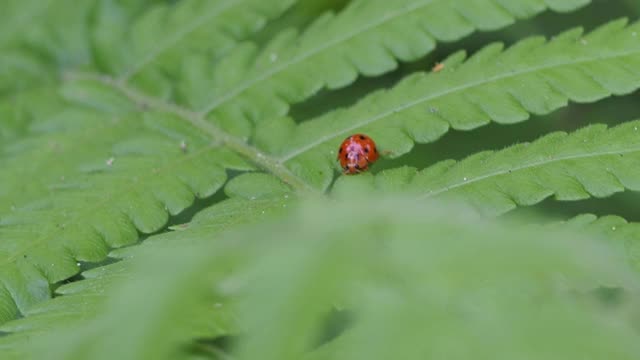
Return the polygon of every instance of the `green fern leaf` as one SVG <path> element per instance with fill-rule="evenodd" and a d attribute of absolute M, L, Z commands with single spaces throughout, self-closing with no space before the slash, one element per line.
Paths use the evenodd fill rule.
<path fill-rule="evenodd" d="M 563 201 L 606 196 L 625 189 L 639 190 L 637 121 L 615 127 L 591 126 L 572 134 L 557 133 L 500 151 L 478 153 L 462 161 L 445 161 L 421 171 L 407 167 L 339 179 L 329 195 L 339 199 L 345 191 L 354 202 L 300 208 L 292 205 L 327 189 L 335 176 L 335 147 L 350 132 L 367 131 L 392 158 L 408 152 L 415 142 L 433 142 L 450 129 L 471 130 L 493 121 L 508 124 L 551 112 L 571 101 L 590 102 L 615 94 L 626 94 L 640 87 L 638 23 L 629 27 L 624 20 L 612 22 L 586 36 L 574 29 L 550 40 L 531 37 L 504 51 L 501 44 L 489 45 L 468 60 L 462 51 L 446 59 L 443 72 L 410 76 L 390 90 L 376 92 L 352 107 L 299 123 L 284 117 L 290 104 L 304 101 L 321 90 L 351 85 L 358 76 L 377 76 L 430 52 L 438 41 L 454 41 L 476 30 L 493 30 L 546 10 L 569 11 L 586 4 L 588 0 L 401 0 L 355 0 L 337 14 L 324 14 L 302 33 L 287 29 L 268 42 L 268 35 L 252 36 L 291 7 L 296 0 L 132 1 L 91 0 L 75 7 L 68 1 L 8 3 L 9 16 L 0 13 L 0 67 L 0 140 L 0 234 L 0 325 L 0 357 L 98 358 L 103 356 L 127 358 L 198 357 L 184 350 L 198 338 L 231 335 L 239 326 L 250 331 L 235 350 L 237 358 L 299 358 L 315 346 L 320 322 L 336 302 L 350 306 L 375 294 L 369 308 L 358 308 L 365 321 L 312 357 L 339 357 L 352 352 L 372 357 L 385 354 L 379 327 L 398 328 L 394 343 L 407 345 L 392 355 L 421 347 L 406 324 L 421 325 L 404 312 L 434 300 L 419 289 L 457 299 L 480 299 L 482 314 L 504 315 L 507 327 L 531 335 L 522 323 L 544 325 L 557 321 L 571 335 L 594 328 L 588 354 L 637 354 L 626 317 L 594 310 L 556 293 L 557 273 L 568 274 L 571 289 L 616 284 L 635 290 L 638 285 L 619 258 L 589 241 L 561 243 L 561 234 L 539 239 L 539 230 L 501 229 L 428 203 L 353 199 L 357 193 L 408 192 L 419 199 L 456 198 L 494 215 L 553 196 Z M 609 249 L 621 244 L 633 255 L 637 229 L 622 218 L 581 216 L 568 223 L 581 229 L 564 237 L 581 238 L 584 230 L 601 233 Z M 476 284 L 495 276 L 489 293 L 512 294 L 515 273 L 517 290 L 550 296 L 549 316 L 509 318 L 515 312 L 529 313 L 520 296 L 499 298 L 511 314 L 503 314 Z M 274 214 L 288 219 L 242 235 L 230 235 L 227 230 L 271 218 Z M 181 224 L 204 204 L 193 199 L 209 197 L 224 187 L 225 201 L 198 213 L 192 222 Z M 475 258 L 446 267 L 435 254 L 454 254 L 461 249 L 471 249 Z M 477 282 L 451 275 L 453 268 L 486 275 Z M 506 277 L 501 271 L 515 265 L 502 252 L 528 255 Z M 268 335 L 251 332 L 270 318 L 279 320 Z M 240 279 L 272 284 L 270 290 L 244 286 Z M 433 238 L 469 239 L 469 247 L 453 241 L 432 244 Z M 399 289 L 390 278 L 403 280 L 419 293 Z M 57 286 L 88 267 L 83 280 Z M 406 309 L 395 308 L 394 296 L 410 301 Z M 28 30 L 18 19 L 41 18 Z M 455 321 L 441 325 L 467 335 Z M 237 320 L 228 304 L 239 305 L 242 317 Z M 401 241 L 424 237 L 429 245 Z M 581 357 L 567 347 L 564 358 Z M 284 313 L 284 309 L 300 309 L 300 316 Z M 437 342 L 434 355 L 449 348 Z M 78 328 L 88 329 L 72 343 Z M 477 322 L 483 333 L 491 324 Z M 142 333 L 141 342 L 126 342 Z M 373 339 L 376 347 L 362 346 Z"/>
<path fill-rule="evenodd" d="M 71 68 L 86 66 L 93 62 L 91 38 L 94 10 L 97 3 L 107 3 L 102 0 L 90 0 L 79 2 L 71 0 L 32 0 L 20 1 L 8 0 L 3 2 L 3 10 L 0 14 L 0 120 L 0 138 L 9 141 L 16 137 L 29 132 L 31 122 L 49 118 L 61 110 L 53 108 L 57 97 L 55 86 L 60 81 L 60 73 Z M 156 0 L 132 0 L 118 5 L 118 12 L 123 16 L 131 16 Z"/>
<path fill-rule="evenodd" d="M 196 128 L 213 142 L 247 159 L 258 167 L 270 173 L 297 192 L 308 193 L 316 193 L 314 189 L 295 175 L 281 163 L 258 148 L 248 143 L 245 139 L 235 136 L 226 129 L 221 128 L 208 121 L 200 114 L 180 106 L 175 105 L 154 97 L 145 94 L 126 84 L 116 81 L 111 78 L 82 73 L 69 74 L 69 81 L 65 84 L 65 88 L 70 88 L 68 96 L 78 106 L 88 106 L 98 110 L 117 113 L 131 111 L 124 108 L 133 106 L 172 115 L 176 118 Z M 125 104 L 121 104 L 123 100 Z"/>
<path fill-rule="evenodd" d="M 244 177 L 240 177 L 228 185 L 229 193 L 235 196 L 244 196 L 248 198 L 264 196 L 265 194 L 262 189 L 253 189 L 250 187 L 254 186 L 252 181 L 245 181 L 243 187 L 241 179 L 247 179 Z M 146 218 L 146 221 L 138 220 L 138 222 L 134 224 L 139 228 L 146 231 L 151 231 L 161 226 L 166 220 L 166 212 L 164 212 L 160 209 L 156 207 L 157 211 L 151 212 L 156 215 Z M 166 200 L 172 200 L 176 203 L 170 207 L 176 211 L 180 210 L 191 201 L 187 198 L 179 199 L 163 199 L 164 204 L 169 202 Z M 198 118 L 187 113 L 183 118 L 197 124 L 200 129 L 209 129 L 201 122 L 197 122 Z M 52 280 L 63 278 L 62 274 L 68 276 L 74 273 L 78 268 L 70 266 L 64 272 L 60 273 L 59 277 L 52 277 Z M 281 186 L 274 182 L 273 190 L 268 190 L 267 194 L 282 194 L 284 190 Z M 105 256 L 104 247 L 101 248 L 104 250 L 99 250 L 91 249 L 95 252 L 91 255 L 90 259 L 98 259 Z M 619 31 L 622 27 L 622 24 L 618 23 L 599 31 L 601 34 L 618 29 Z M 482 56 L 477 56 L 464 66 L 470 66 L 474 64 L 474 62 L 482 64 L 480 60 Z M 123 92 L 131 98 L 136 99 L 138 95 L 132 93 L 124 88 L 126 90 Z M 41 299 L 42 293 L 40 293 L 39 297 L 32 297 L 24 296 L 20 298 L 28 298 L 32 301 L 38 301 L 34 299 Z M 234 144 L 240 147 L 241 152 L 248 149 L 235 141 L 230 144 Z M 140 206 L 139 211 L 143 214 L 148 210 L 146 206 Z M 254 159 L 259 158 L 258 154 L 253 152 L 249 157 Z M 130 237 L 126 236 L 122 238 L 126 240 L 122 243 L 125 243 L 132 241 Z M 166 105 L 161 104 L 162 110 L 172 110 Z M 147 201 L 140 203 L 147 204 L 153 210 L 152 202 Z M 566 35 L 561 38 L 568 39 L 575 39 L 575 33 L 573 37 Z M 597 32 L 587 39 L 590 40 L 597 37 Z M 313 168 L 309 169 L 308 166 L 305 171 L 309 173 L 313 173 Z M 21 304 L 22 308 L 27 308 L 29 303 Z M 557 41 L 551 45 L 559 43 L 563 44 L 562 40 L 555 40 Z M 103 103 L 97 108 L 105 109 Z M 504 211 L 504 209 L 500 209 L 497 204 L 498 209 L 492 209 L 498 211 Z M 83 96 L 87 96 L 87 91 L 82 91 Z M 110 83 L 109 85 L 117 88 L 118 86 Z M 104 96 L 101 96 L 101 100 L 104 104 Z M 88 102 L 96 106 L 96 102 Z M 224 139 L 225 135 L 221 133 L 222 135 L 218 134 Z M 275 164 L 273 168 L 277 168 L 277 164 Z M 7 307 L 10 307 L 9 300 Z M 14 308 L 13 315 L 15 315 L 15 310 Z M 116 245 L 119 243 L 115 242 L 113 243 Z M 118 106 L 116 106 L 116 113 L 117 111 Z M 175 111 L 173 112 L 180 113 L 179 111 Z M 56 220 L 55 223 L 60 222 Z M 89 257 L 89 255 L 85 255 L 84 256 Z M 15 222 L 17 220 L 11 220 Z"/>
<path fill-rule="evenodd" d="M 38 93 L 19 94 L 45 84 L 53 85 L 60 79 L 60 73 L 74 67 L 99 68 L 114 74 L 121 80 L 131 79 L 133 84 L 157 95 L 166 95 L 169 85 L 168 78 L 177 76 L 192 57 L 207 58 L 218 57 L 263 27 L 267 22 L 283 13 L 296 0 L 276 0 L 267 2 L 256 0 L 218 0 L 214 1 L 188 0 L 177 3 L 152 6 L 155 0 L 140 0 L 121 2 L 96 0 L 84 1 L 80 5 L 70 0 L 23 1 L 9 1 L 0 17 L 0 115 L 5 115 L 4 108 L 8 106 L 7 117 L 19 117 L 4 127 L 6 122 L 0 122 L 0 137 L 9 138 L 29 127 L 27 121 L 38 121 L 23 115 L 30 113 L 39 99 Z M 1 99 L 4 93 L 11 94 L 10 99 Z M 14 101 L 18 94 L 25 100 Z M 56 97 L 53 92 L 48 97 Z"/>
<path fill-rule="evenodd" d="M 228 305 L 240 317 L 235 319 L 245 331 L 234 348 L 234 358 L 298 359 L 308 356 L 315 358 L 388 358 L 393 355 L 411 359 L 417 354 L 451 353 L 462 340 L 466 345 L 465 350 L 482 358 L 540 357 L 540 347 L 527 346 L 532 342 L 550 345 L 553 353 L 568 358 L 605 354 L 622 359 L 639 352 L 631 319 L 624 313 L 587 305 L 576 293 L 604 284 L 638 288 L 638 281 L 610 250 L 584 236 L 514 227 L 498 227 L 457 208 L 399 200 L 362 199 L 357 201 L 322 203 L 296 209 L 296 216 L 238 234 L 228 234 L 212 243 L 198 226 L 207 226 L 207 219 L 182 232 L 161 236 L 144 246 L 148 250 L 131 259 L 136 265 L 111 276 L 110 297 L 98 301 L 100 311 L 91 310 L 88 317 L 69 305 L 83 303 L 100 291 L 100 287 L 82 286 L 77 292 L 42 304 L 43 313 L 31 315 L 4 328 L 15 333 L 0 339 L 0 353 L 12 352 L 23 359 L 43 357 L 58 359 L 104 358 L 137 359 L 188 358 L 190 345 L 200 329 L 193 324 L 204 316 L 211 316 L 211 324 L 223 318 Z M 354 313 L 354 321 L 329 344 L 316 348 L 328 314 L 338 305 Z M 634 298 L 626 298 L 619 306 L 622 310 L 636 305 Z M 486 346 L 507 340 L 508 347 Z M 46 323 L 47 315 L 60 321 Z M 144 334 L 141 341 L 128 341 Z M 556 341 L 559 336 L 572 341 Z M 447 340 L 455 334 L 456 343 Z M 558 274 L 564 279 L 559 287 Z M 77 313 L 66 318 L 65 312 Z M 574 346 L 574 339 L 584 346 Z"/>
<path fill-rule="evenodd" d="M 640 59 L 640 23 L 625 27 L 626 20 L 619 20 L 608 24 L 584 37 L 580 29 L 571 30 L 554 38 L 547 44 L 540 36 L 523 40 L 503 53 L 501 44 L 490 45 L 460 66 L 463 54 L 454 54 L 446 65 L 448 69 L 440 73 L 414 75 L 406 79 L 390 91 L 381 91 L 369 96 L 351 108 L 330 113 L 297 126 L 285 119 L 278 124 L 270 124 L 268 131 L 276 127 L 289 140 L 284 147 L 282 143 L 269 144 L 269 150 L 276 153 L 296 173 L 297 169 L 304 168 L 306 173 L 298 173 L 302 178 L 320 188 L 326 188 L 330 183 L 335 165 L 335 150 L 344 138 L 354 132 L 363 131 L 374 137 L 382 150 L 390 152 L 393 158 L 409 151 L 415 142 L 434 142 L 451 128 L 458 130 L 470 130 L 493 121 L 508 124 L 526 120 L 530 113 L 545 114 L 567 105 L 568 101 L 591 102 L 613 94 L 626 94 L 640 87 L 640 74 L 637 70 Z"/>
<path fill-rule="evenodd" d="M 150 8 L 132 21 L 115 12 L 111 4 L 106 3 L 99 19 L 99 26 L 96 34 L 98 62 L 111 73 L 123 81 L 133 78 L 138 85 L 152 84 L 156 89 L 162 82 L 162 74 L 177 74 L 183 65 L 183 55 L 208 57 L 213 60 L 233 48 L 237 43 L 263 27 L 267 21 L 280 15 L 296 0 L 275 0 L 268 3 L 256 0 L 219 0 L 215 1 L 189 0 L 173 4 L 165 4 Z"/>
<path fill-rule="evenodd" d="M 138 103 L 145 106 L 149 106 L 155 109 L 172 112 L 183 117 L 192 122 L 198 122 L 203 129 L 210 133 L 214 132 L 220 134 L 223 129 L 231 134 L 247 136 L 251 131 L 252 127 L 250 124 L 239 121 L 243 116 L 227 116 L 220 119 L 228 119 L 231 122 L 222 124 L 221 128 L 214 131 L 209 131 L 211 127 L 205 124 L 204 113 L 193 113 L 188 110 L 181 108 L 177 108 L 169 104 L 162 102 L 159 103 L 155 98 L 147 98 L 145 95 L 138 93 L 124 85 L 108 79 L 102 79 L 102 82 L 123 92 L 131 98 L 136 99 Z M 287 171 L 279 161 L 267 160 L 263 162 L 262 167 L 277 172 L 277 176 L 286 183 L 293 184 L 298 184 L 294 187 L 303 188 L 308 187 L 304 181 L 300 181 L 290 174 L 287 174 Z M 320 173 L 320 178 L 313 176 L 317 179 L 302 178 L 308 182 L 316 185 L 319 181 L 325 186 L 333 175 L 333 167 L 325 167 L 321 169 L 316 168 L 309 162 L 297 167 L 301 171 L 312 174 Z M 257 160 L 265 159 L 262 154 L 254 152 L 253 156 Z M 311 139 L 319 137 L 323 139 L 321 131 L 319 134 L 311 135 Z M 261 130 L 257 128 L 258 138 L 264 137 Z M 271 125 L 268 130 L 270 134 L 275 134 Z M 295 137 L 293 143 L 297 144 L 299 137 Z M 322 160 L 319 165 L 326 165 L 326 161 Z M 238 63 L 235 60 L 229 62 L 232 64 Z M 282 160 L 288 160 L 287 155 Z M 296 164 L 289 167 L 296 167 Z M 281 137 L 275 137 L 274 138 L 281 139 Z M 242 149 L 246 154 L 246 149 Z M 196 95 L 192 94 L 195 99 Z M 232 60 L 235 58 L 231 56 Z"/>
<path fill-rule="evenodd" d="M 59 326 L 75 326 L 77 322 L 95 316 L 106 300 L 107 295 L 125 279 L 134 278 L 131 270 L 139 266 L 136 260 L 148 252 L 165 251 L 169 248 L 179 251 L 187 245 L 205 245 L 211 237 L 243 225 L 279 218 L 289 210 L 293 200 L 285 197 L 262 200 L 249 200 L 231 199 L 217 204 L 201 212 L 186 226 L 181 226 L 178 232 L 152 236 L 142 244 L 121 249 L 110 253 L 111 260 L 124 260 L 81 273 L 84 280 L 57 287 L 56 294 L 63 295 L 47 301 L 43 301 L 31 307 L 24 313 L 24 317 L 0 326 L 0 332 L 12 333 L 16 335 L 12 342 L 23 337 L 31 337 L 48 332 Z M 213 311 L 219 321 L 213 323 L 200 321 L 200 316 L 191 319 L 191 329 L 203 336 L 211 337 L 225 334 L 232 330 L 231 314 L 226 309 L 208 308 L 208 312 Z"/>
<path fill-rule="evenodd" d="M 191 205 L 195 197 L 209 197 L 226 182 L 226 168 L 244 171 L 254 168 L 232 151 L 219 147 L 187 124 L 170 116 L 153 113 L 142 119 L 128 117 L 114 120 L 100 116 L 86 127 L 63 132 L 57 130 L 67 117 L 40 124 L 42 129 L 53 127 L 57 131 L 37 137 L 25 139 L 26 145 L 15 144 L 21 151 L 2 164 L 6 170 L 0 177 L 0 236 L 3 240 L 0 245 L 0 323 L 12 319 L 36 303 L 50 296 L 50 286 L 79 272 L 79 261 L 98 262 L 104 260 L 109 250 L 136 242 L 140 233 L 151 233 L 161 229 L 166 223 L 170 214 L 174 215 Z M 40 182 L 23 182 L 38 176 Z M 77 116 L 87 119 L 81 111 Z"/>
<path fill-rule="evenodd" d="M 437 197 L 453 197 L 472 204 L 483 212 L 490 214 L 501 214 L 520 206 L 533 205 L 552 195 L 558 200 L 577 200 L 592 197 L 605 197 L 627 189 L 640 191 L 640 175 L 634 171 L 640 164 L 640 121 L 633 121 L 608 129 L 603 125 L 593 125 L 571 134 L 559 133 L 550 134 L 532 143 L 524 143 L 496 152 L 487 151 L 475 154 L 462 161 L 444 161 L 419 172 L 409 167 L 384 171 L 375 177 L 342 178 L 337 181 L 334 193 L 351 193 L 357 189 L 370 192 L 374 188 L 409 191 L 422 200 Z"/>
<path fill-rule="evenodd" d="M 588 0 L 521 1 L 465 0 L 456 1 L 434 0 L 403 0 L 390 2 L 383 0 L 360 0 L 351 2 L 339 15 L 325 14 L 300 35 L 293 31 L 286 31 L 280 34 L 259 53 L 255 46 L 248 45 L 240 48 L 232 55 L 214 68 L 205 62 L 192 62 L 193 73 L 201 76 L 187 76 L 181 87 L 188 105 L 203 115 L 209 114 L 221 127 L 226 128 L 244 118 L 246 122 L 256 122 L 287 114 L 289 104 L 296 103 L 308 98 L 323 88 L 335 89 L 351 84 L 359 75 L 374 76 L 396 69 L 398 61 L 412 61 L 432 51 L 437 41 L 452 41 L 467 35 L 475 30 L 494 30 L 513 23 L 516 18 L 530 17 L 549 8 L 560 11 L 572 10 L 587 4 Z M 244 125 L 236 135 L 249 136 L 249 125 Z"/>
<path fill-rule="evenodd" d="M 57 69 L 86 63 L 90 58 L 87 21 L 95 0 L 79 2 L 66 0 L 34 0 L 20 1 L 8 0 L 3 2 L 3 10 L 0 16 L 0 98 L 39 85 L 55 82 Z"/>
<path fill-rule="evenodd" d="M 627 222 L 624 218 L 617 216 L 606 216 L 598 217 L 592 214 L 584 214 L 575 217 L 566 222 L 558 225 L 558 227 L 565 227 L 577 231 L 584 231 L 590 234 L 597 234 L 604 238 L 608 239 L 609 244 L 620 249 L 620 251 L 628 255 L 629 263 L 637 269 L 635 270 L 640 270 L 640 231 L 640 224 L 633 222 Z"/>
<path fill-rule="evenodd" d="M 0 299 L 2 311 L 0 322 L 11 319 L 49 295 L 49 284 L 68 278 L 78 271 L 77 261 L 102 261 L 110 248 L 122 246 L 137 241 L 137 230 L 146 233 L 157 231 L 167 222 L 168 214 L 177 214 L 192 203 L 194 196 L 205 197 L 215 192 L 226 180 L 225 168 L 245 171 L 253 168 L 232 151 L 256 160 L 259 155 L 256 150 L 197 119 L 181 123 L 161 114 L 155 114 L 156 119 L 146 121 L 148 125 L 140 127 L 140 120 L 127 114 L 133 112 L 138 98 L 128 93 L 123 96 L 100 84 L 79 81 L 66 83 L 62 89 L 63 97 L 84 107 L 126 118 L 123 122 L 99 120 L 107 123 L 85 132 L 87 128 L 77 129 L 69 137 L 64 124 L 73 124 L 77 119 L 69 121 L 69 108 L 58 118 L 36 122 L 34 127 L 63 134 L 40 138 L 36 135 L 11 145 L 14 150 L 7 166 L 7 180 L 0 189 L 1 202 L 8 213 L 3 214 L 0 232 L 9 240 L 0 250 L 4 260 L 0 265 L 3 270 L 3 287 Z M 78 152 L 72 145 L 83 145 L 87 136 L 101 139 L 90 152 Z M 37 183 L 29 183 L 19 194 L 15 190 L 25 186 L 18 179 L 44 175 L 46 179 Z M 198 131 L 190 131 L 194 136 L 181 133 L 184 127 L 194 126 L 208 134 L 204 141 Z M 94 211 L 78 211 L 90 202 L 97 204 Z M 267 9 L 256 3 L 255 7 L 271 14 L 277 12 L 278 7 Z M 50 168 L 52 159 L 62 159 L 63 166 Z M 29 202 L 53 191 L 53 195 L 33 203 Z M 247 14 L 246 18 L 255 20 L 255 15 Z M 143 136 L 136 135 L 127 139 L 128 134 L 147 134 Z M 33 164 L 27 168 L 20 166 L 26 163 Z M 44 151 L 34 150 L 54 146 Z M 27 287 L 28 282 L 39 285 Z M 185 157 L 186 150 L 193 155 Z M 72 105 L 66 102 L 61 107 Z"/>

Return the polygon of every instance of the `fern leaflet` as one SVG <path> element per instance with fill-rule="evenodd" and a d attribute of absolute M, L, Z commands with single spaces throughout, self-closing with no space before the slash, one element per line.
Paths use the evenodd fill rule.
<path fill-rule="evenodd" d="M 351 84 L 359 75 L 374 76 L 393 70 L 397 65 L 397 60 L 406 61 L 417 59 L 433 50 L 437 41 L 452 41 L 467 35 L 475 30 L 493 30 L 511 24 L 517 18 L 530 17 L 543 11 L 548 7 L 561 11 L 574 9 L 589 2 L 584 0 L 558 0 L 532 3 L 528 1 L 462 0 L 458 1 L 438 0 L 403 0 L 390 2 L 383 0 L 356 0 L 336 16 L 329 14 L 321 17 L 299 36 L 294 31 L 284 32 L 259 52 L 252 46 L 242 47 L 214 69 L 202 62 L 193 62 L 194 73 L 211 75 L 186 78 L 182 88 L 193 90 L 184 93 L 189 105 L 204 116 L 208 114 L 223 127 L 232 125 L 231 117 L 236 124 L 241 117 L 247 122 L 258 122 L 286 114 L 289 105 L 306 99 L 325 87 L 333 89 Z M 249 125 L 234 125 L 242 136 L 248 136 Z M 238 64 L 246 68 L 238 70 Z M 205 94 L 201 89 L 209 89 Z"/>
<path fill-rule="evenodd" d="M 51 323 L 37 321 L 38 313 L 4 327 L 16 332 L 0 339 L 0 349 L 11 349 L 16 355 L 71 359 L 79 358 L 106 359 L 116 354 L 123 359 L 186 357 L 193 336 L 215 336 L 217 330 L 196 325 L 205 314 L 219 322 L 227 311 L 243 315 L 232 320 L 245 331 L 234 348 L 234 359 L 255 359 L 342 358 L 356 352 L 366 358 L 390 358 L 384 339 L 391 335 L 403 358 L 411 358 L 415 351 L 422 353 L 426 335 L 430 351 L 446 354 L 460 347 L 448 340 L 454 334 L 478 354 L 491 359 L 506 349 L 486 345 L 473 329 L 485 329 L 490 325 L 509 330 L 510 357 L 520 354 L 540 355 L 528 345 L 533 337 L 540 342 L 554 344 L 554 351 L 579 356 L 586 354 L 620 354 L 621 360 L 638 351 L 632 322 L 626 314 L 588 305 L 574 293 L 603 283 L 635 287 L 638 281 L 625 265 L 617 262 L 616 255 L 588 237 L 518 226 L 496 226 L 461 209 L 435 204 L 422 204 L 409 200 L 360 199 L 343 202 L 321 202 L 295 209 L 296 215 L 244 232 L 224 235 L 215 242 L 209 241 L 207 232 L 197 226 L 206 226 L 208 219 L 184 231 L 159 237 L 144 245 L 147 251 L 138 254 L 127 269 L 112 264 L 106 272 L 125 270 L 130 276 L 109 275 L 111 297 L 100 296 L 100 271 L 93 271 L 97 278 L 64 287 L 73 294 L 43 303 L 41 319 L 49 314 L 61 320 L 50 328 L 37 328 Z M 318 348 L 317 337 L 336 302 L 356 315 L 348 328 L 338 333 L 336 340 Z M 69 305 L 87 301 L 92 308 L 97 293 L 102 312 L 90 311 L 88 318 L 75 308 L 65 317 Z M 549 341 L 569 333 L 582 340 L 589 337 L 588 345 L 577 347 L 571 342 Z M 130 342 L 124 340 L 143 332 L 147 341 Z M 638 306 L 635 298 L 625 298 L 620 307 Z M 482 336 L 505 340 L 503 331 Z M 164 299 L 150 307 L 147 297 Z M 229 267 L 243 270 L 229 275 Z M 557 284 L 558 273 L 563 275 L 562 285 Z M 156 326 L 139 329 L 152 321 Z M 356 221 L 349 215 L 362 214 Z M 79 334 L 77 328 L 90 329 Z M 255 234 L 268 235 L 258 240 Z M 206 284 L 221 284 L 214 288 Z"/>
<path fill-rule="evenodd" d="M 592 125 L 569 135 L 565 133 L 552 133 L 534 142 L 521 144 L 496 152 L 487 151 L 475 154 L 462 161 L 444 161 L 419 172 L 410 168 L 402 168 L 384 171 L 375 177 L 361 177 L 357 179 L 340 178 L 334 190 L 339 193 L 349 192 L 357 188 L 363 189 L 374 187 L 390 190 L 406 190 L 416 194 L 419 199 L 429 199 L 435 197 L 453 197 L 470 203 L 488 214 L 501 214 L 517 207 L 533 205 L 552 195 L 559 200 L 578 200 L 593 196 L 604 197 L 626 189 L 640 191 L 640 176 L 633 170 L 640 166 L 640 121 L 631 121 L 607 130 L 605 125 Z"/>
<path fill-rule="evenodd" d="M 540 37 L 531 38 L 520 42 L 503 53 L 501 44 L 490 45 L 459 66 L 464 54 L 459 53 L 450 58 L 445 71 L 435 74 L 420 74 L 407 78 L 392 90 L 377 92 L 350 108 L 333 112 L 297 126 L 286 118 L 275 124 L 270 124 L 264 131 L 277 130 L 290 141 L 277 143 L 281 137 L 264 146 L 275 154 L 293 170 L 304 168 L 306 173 L 299 174 L 302 178 L 320 188 L 327 188 L 333 175 L 335 150 L 342 139 L 353 132 L 362 131 L 375 138 L 382 149 L 391 153 L 393 157 L 402 155 L 412 148 L 414 141 L 422 143 L 434 141 L 451 129 L 470 130 L 494 121 L 501 123 L 512 123 L 527 120 L 530 113 L 544 114 L 567 105 L 568 101 L 591 102 L 613 94 L 626 94 L 640 87 L 640 73 L 635 65 L 640 62 L 640 24 L 625 26 L 626 20 L 612 22 L 585 36 L 580 29 L 571 30 L 556 37 L 547 43 Z"/>

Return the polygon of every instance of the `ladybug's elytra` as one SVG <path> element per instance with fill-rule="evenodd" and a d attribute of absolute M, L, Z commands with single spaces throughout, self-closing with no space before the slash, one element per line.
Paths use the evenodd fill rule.
<path fill-rule="evenodd" d="M 351 175 L 359 173 L 367 170 L 369 165 L 376 161 L 378 159 L 379 155 L 375 142 L 368 136 L 363 134 L 355 134 L 348 137 L 344 140 L 339 148 L 337 157 L 343 170 L 344 174 Z"/>

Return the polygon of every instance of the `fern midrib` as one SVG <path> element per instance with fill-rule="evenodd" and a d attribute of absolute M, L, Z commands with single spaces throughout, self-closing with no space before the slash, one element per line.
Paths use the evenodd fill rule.
<path fill-rule="evenodd" d="M 171 173 L 175 171 L 176 166 L 192 160 L 216 147 L 216 144 L 211 144 L 183 157 L 180 157 L 168 162 L 162 166 L 146 173 L 139 177 L 138 181 L 125 188 L 125 190 L 116 193 L 109 196 L 105 196 L 103 200 L 97 202 L 89 208 L 77 213 L 78 214 L 67 222 L 70 224 L 86 223 L 86 221 L 80 221 L 86 216 L 91 216 L 96 213 L 98 209 L 104 208 L 106 204 L 113 201 L 129 195 L 140 189 L 140 187 L 147 186 L 145 179 L 156 178 L 163 173 Z M 66 230 L 57 226 L 54 231 L 48 232 L 35 240 L 27 243 L 21 247 L 17 248 L 13 253 L 5 259 L 0 260 L 0 266 L 4 266 L 15 261 L 19 257 L 26 253 L 30 249 L 38 247 L 52 238 L 57 238 L 59 234 Z"/>
<path fill-rule="evenodd" d="M 119 78 L 120 81 L 126 81 L 136 74 L 146 66 L 155 60 L 159 56 L 167 50 L 182 40 L 205 24 L 210 20 L 215 18 L 231 7 L 234 0 L 228 0 L 219 7 L 216 7 L 197 18 L 181 31 L 178 31 L 170 36 L 167 40 L 129 69 L 122 74 Z"/>
<path fill-rule="evenodd" d="M 348 127 L 307 142 L 305 146 L 293 150 L 277 159 L 284 163 L 310 150 L 323 143 L 345 135 L 356 129 L 370 124 L 428 101 L 432 101 L 442 97 L 494 82 L 546 70 L 572 65 L 584 64 L 639 54 L 640 50 L 617 52 L 612 55 L 593 58 L 584 58 L 573 61 L 562 62 L 540 66 L 535 66 L 525 69 L 491 77 L 477 81 L 447 89 L 412 101 L 398 107 L 393 108 L 373 117 L 363 119 L 354 123 Z"/>
<path fill-rule="evenodd" d="M 69 72 L 64 76 L 69 79 L 85 79 L 97 81 L 114 89 L 121 93 L 140 107 L 155 109 L 173 114 L 185 120 L 195 127 L 201 130 L 210 136 L 214 142 L 227 147 L 278 178 L 299 193 L 308 194 L 318 193 L 315 189 L 294 174 L 282 163 L 241 140 L 229 134 L 206 120 L 205 115 L 194 112 L 186 108 L 147 95 L 127 86 L 124 82 L 109 77 L 92 74 Z"/>
<path fill-rule="evenodd" d="M 385 24 L 409 13 L 431 4 L 434 0 L 427 0 L 419 5 L 414 4 L 405 8 L 401 11 L 397 11 L 389 14 L 360 28 L 347 33 L 343 36 L 332 40 L 308 52 L 302 53 L 290 60 L 282 63 L 261 75 L 249 79 L 241 83 L 236 87 L 226 91 L 226 94 L 215 100 L 198 112 L 204 116 L 213 111 L 222 105 L 230 101 L 254 86 L 259 83 L 267 80 L 290 67 L 335 46 L 336 46 L 370 30 Z"/>
<path fill-rule="evenodd" d="M 467 179 L 439 189 L 434 190 L 430 190 L 425 194 L 418 197 L 421 199 L 431 198 L 444 193 L 485 180 L 498 176 L 504 175 L 520 171 L 548 165 L 559 162 L 584 159 L 594 158 L 606 156 L 635 153 L 640 151 L 640 146 L 622 150 L 612 150 L 596 152 L 576 154 L 556 157 L 549 159 L 539 161 L 535 161 L 504 170 L 497 171 L 473 178 L 474 179 L 468 178 Z"/>

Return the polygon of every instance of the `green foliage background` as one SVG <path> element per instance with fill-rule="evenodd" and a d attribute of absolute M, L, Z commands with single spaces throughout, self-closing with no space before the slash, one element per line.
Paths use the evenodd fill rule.
<path fill-rule="evenodd" d="M 640 136 L 636 90 L 640 87 L 640 2 L 634 0 L 96 0 L 3 0 L 0 6 L 0 359 L 472 359 L 637 359 L 640 354 L 638 191 L 640 187 Z M 383 155 L 367 174 L 341 176 L 335 160 L 337 146 L 346 136 L 362 131 L 375 139 Z M 445 65 L 441 72 L 430 71 L 437 62 Z"/>

